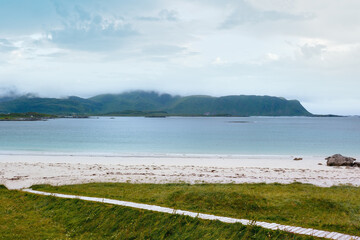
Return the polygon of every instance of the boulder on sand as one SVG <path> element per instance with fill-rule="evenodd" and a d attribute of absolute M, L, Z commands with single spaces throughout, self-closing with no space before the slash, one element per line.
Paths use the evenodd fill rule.
<path fill-rule="evenodd" d="M 355 162 L 353 166 L 356 167 L 360 167 L 360 162 Z"/>
<path fill-rule="evenodd" d="M 327 166 L 352 166 L 357 165 L 357 163 L 355 164 L 356 159 L 354 158 L 342 156 L 341 154 L 335 154 L 335 155 L 325 158 L 327 161 Z"/>

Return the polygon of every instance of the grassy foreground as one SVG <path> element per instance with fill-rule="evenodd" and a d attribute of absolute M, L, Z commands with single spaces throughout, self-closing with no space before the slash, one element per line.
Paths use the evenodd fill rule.
<path fill-rule="evenodd" d="M 279 184 L 202 184 L 198 185 L 178 184 L 138 184 L 116 183 L 90 183 L 92 184 L 74 185 L 55 187 L 45 185 L 32 187 L 35 189 L 44 191 L 102 197 L 144 203 L 155 204 L 180 209 L 225 216 L 286 224 L 344 233 L 356 235 L 360 235 L 360 187 L 341 186 L 328 188 L 317 187 L 312 185 L 299 183 L 283 185 Z"/>
<path fill-rule="evenodd" d="M 196 219 L 184 216 L 166 214 L 99 203 L 90 202 L 74 199 L 63 199 L 46 196 L 42 196 L 16 191 L 10 191 L 0 185 L 0 239 L 315 239 L 311 237 L 304 237 L 278 231 L 271 231 L 253 226 L 244 226 L 240 224 L 227 224 L 216 221 L 209 221 Z"/>

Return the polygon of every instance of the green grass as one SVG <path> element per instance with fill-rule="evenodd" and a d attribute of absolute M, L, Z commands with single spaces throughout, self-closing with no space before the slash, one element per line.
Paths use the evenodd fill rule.
<path fill-rule="evenodd" d="M 116 183 L 92 183 L 88 184 L 54 187 L 46 185 L 34 186 L 34 189 L 45 191 L 102 197 L 152 204 L 199 212 L 231 217 L 279 223 L 345 233 L 356 235 L 360 235 L 360 187 L 343 186 L 324 188 L 298 183 L 285 185 L 277 184 L 202 184 L 198 185 L 178 184 L 138 184 Z"/>
<path fill-rule="evenodd" d="M 227 224 L 216 221 L 199 220 L 190 217 L 160 213 L 106 204 L 85 201 L 74 199 L 63 199 L 54 197 L 37 195 L 13 190 L 11 191 L 0 185 L 0 239 L 316 239 L 311 237 L 305 237 L 279 231 L 272 231 L 253 226 L 246 226 L 239 224 Z"/>
<path fill-rule="evenodd" d="M 1 114 L 0 112 L 0 120 L 10 120 L 27 119 L 29 120 L 34 119 L 44 119 L 49 118 L 53 118 L 57 117 L 53 115 L 39 113 L 33 112 L 29 112 L 25 113 L 19 113 Z"/>

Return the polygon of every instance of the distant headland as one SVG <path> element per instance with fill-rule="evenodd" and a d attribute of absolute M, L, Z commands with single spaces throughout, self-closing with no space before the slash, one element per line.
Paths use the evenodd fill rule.
<path fill-rule="evenodd" d="M 168 94 L 160 94 L 156 92 L 135 91 L 118 94 L 105 94 L 99 95 L 89 98 L 82 98 L 74 96 L 63 98 L 42 98 L 27 95 L 9 98 L 9 97 L 0 98 L 0 113 L 20 113 L 33 112 L 57 115 L 65 114 L 70 115 L 97 115 L 120 116 L 145 116 L 152 117 L 175 116 L 238 116 L 242 117 L 253 116 L 321 116 L 312 114 L 305 109 L 298 100 L 288 100 L 281 97 L 246 95 L 235 95 L 219 97 L 215 97 L 204 95 L 180 96 L 175 96 Z"/>

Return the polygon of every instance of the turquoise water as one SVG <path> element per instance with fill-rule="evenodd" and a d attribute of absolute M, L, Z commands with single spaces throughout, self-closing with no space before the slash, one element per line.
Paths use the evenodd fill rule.
<path fill-rule="evenodd" d="M 66 153 L 127 154 L 238 154 L 245 155 L 249 154 L 264 155 L 292 155 L 296 154 L 311 155 L 327 155 L 337 153 L 360 156 L 360 118 L 356 117 L 342 118 L 273 117 L 228 118 L 192 117 L 149 118 L 137 117 L 117 117 L 112 119 L 108 117 L 80 119 L 55 119 L 47 121 L 23 122 L 0 122 L 0 152 L 43 152 Z"/>

